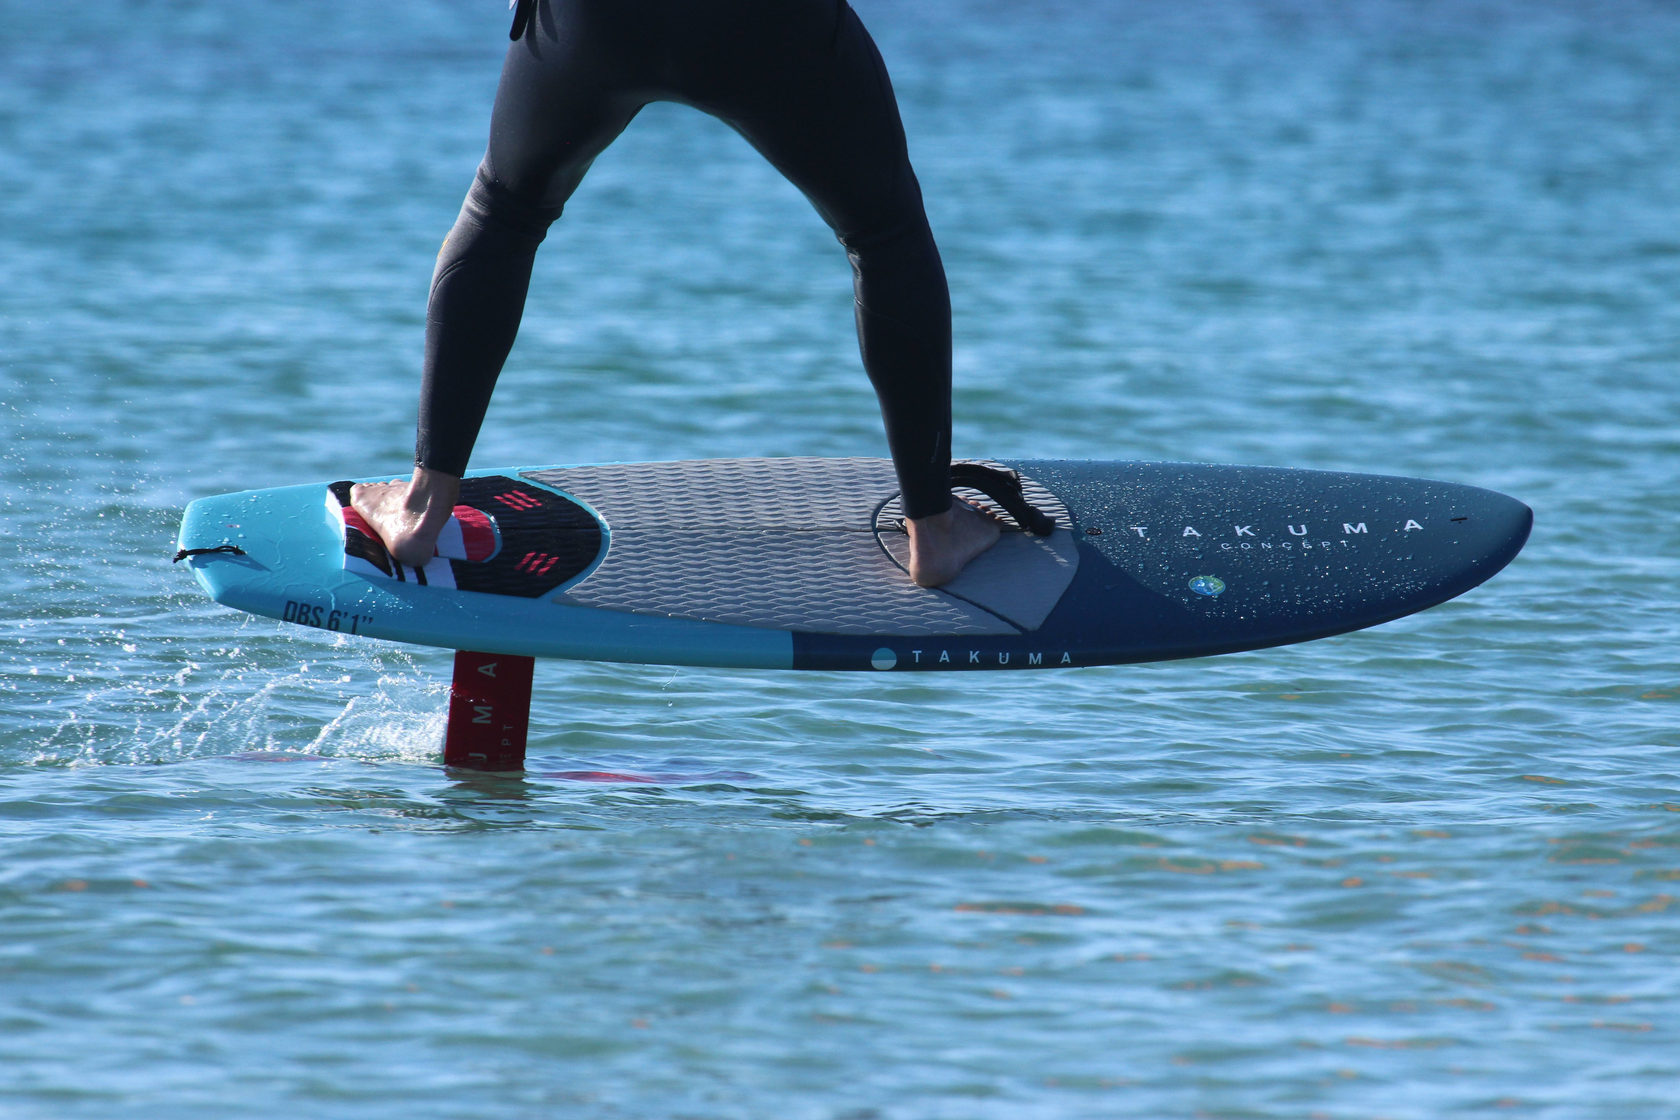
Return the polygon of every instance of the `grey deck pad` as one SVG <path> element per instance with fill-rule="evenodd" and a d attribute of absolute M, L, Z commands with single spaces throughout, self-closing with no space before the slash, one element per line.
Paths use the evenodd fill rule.
<path fill-rule="evenodd" d="M 1037 628 L 1066 588 L 1078 563 L 1065 509 L 1043 488 L 1027 485 L 1028 496 L 1058 518 L 1058 532 L 1043 540 L 1012 531 L 944 590 L 918 589 L 902 569 L 908 541 L 897 525 L 895 476 L 887 460 L 789 458 L 591 466 L 526 472 L 524 477 L 572 496 L 591 507 L 610 529 L 607 555 L 594 571 L 556 597 L 556 602 L 585 607 L 803 632 L 885 636 L 1010 634 Z"/>

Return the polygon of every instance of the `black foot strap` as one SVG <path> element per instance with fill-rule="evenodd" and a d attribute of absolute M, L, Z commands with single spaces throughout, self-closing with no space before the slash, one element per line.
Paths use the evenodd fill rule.
<path fill-rule="evenodd" d="M 172 563 L 178 563 L 190 557 L 207 555 L 224 554 L 238 556 L 246 555 L 245 551 L 237 546 L 230 544 L 225 544 L 214 547 L 188 548 L 179 550 L 173 558 Z"/>
<path fill-rule="evenodd" d="M 516 0 L 514 7 L 514 16 L 509 36 L 511 41 L 518 41 L 523 37 L 529 25 L 535 5 L 535 0 Z"/>
<path fill-rule="evenodd" d="M 953 486 L 961 486 L 979 491 L 996 503 L 1025 531 L 1036 536 L 1049 536 L 1055 529 L 1054 519 L 1027 501 L 1024 496 L 1019 474 L 1014 471 L 986 466 L 978 463 L 958 462 L 951 465 L 950 477 Z"/>

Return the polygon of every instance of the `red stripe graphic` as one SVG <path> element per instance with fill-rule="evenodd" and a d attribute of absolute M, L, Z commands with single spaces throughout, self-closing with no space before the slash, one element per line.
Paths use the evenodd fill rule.
<path fill-rule="evenodd" d="M 550 554 L 539 552 L 529 552 L 517 564 L 518 570 L 535 575 L 545 575 L 558 561 L 558 557 Z"/>
<path fill-rule="evenodd" d="M 507 491 L 495 496 L 495 500 L 515 509 L 522 510 L 527 510 L 539 508 L 541 504 L 539 500 L 532 496 L 518 491 Z"/>
<path fill-rule="evenodd" d="M 474 562 L 481 562 L 488 559 L 496 550 L 496 534 L 489 518 L 480 510 L 467 506 L 455 506 L 453 513 L 460 526 L 467 560 Z"/>

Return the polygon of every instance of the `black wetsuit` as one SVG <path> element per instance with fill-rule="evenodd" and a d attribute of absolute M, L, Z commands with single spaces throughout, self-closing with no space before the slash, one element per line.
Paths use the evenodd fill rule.
<path fill-rule="evenodd" d="M 649 101 L 674 101 L 693 106 L 729 123 L 809 198 L 845 248 L 854 271 L 856 320 L 863 360 L 880 402 L 908 516 L 924 517 L 949 507 L 950 382 L 950 304 L 945 275 L 923 208 L 893 92 L 876 46 L 845 0 L 536 0 L 529 24 L 508 52 L 496 101 L 488 150 L 438 262 L 428 309 L 427 347 L 416 454 L 419 465 L 461 475 L 520 322 L 535 251 L 592 162 Z"/>

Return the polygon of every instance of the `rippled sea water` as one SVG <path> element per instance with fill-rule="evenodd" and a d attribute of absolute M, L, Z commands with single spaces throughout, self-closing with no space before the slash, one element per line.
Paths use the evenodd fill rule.
<path fill-rule="evenodd" d="M 1511 492 L 1536 508 L 1535 537 L 1510 569 L 1464 599 L 1375 630 L 1286 649 L 1159 666 L 946 677 L 751 673 L 543 662 L 524 781 L 446 771 L 438 764 L 449 655 L 291 628 L 217 608 L 168 559 L 181 507 L 209 492 L 406 470 L 430 263 L 480 154 L 508 18 L 498 3 L 228 5 L 178 0 L 85 11 L 0 0 L 0 854 L 0 1115 L 8 1117 L 631 1117 L 736 1118 L 1673 1116 L 1680 1077 L 1680 224 L 1680 15 L 1670 3 L 1461 2 L 856 0 L 891 66 L 957 307 L 958 454 L 1237 461 L 1444 477 Z M 883 452 L 877 417 L 856 357 L 845 259 L 806 204 L 725 127 L 687 110 L 655 106 L 601 159 L 542 253 L 529 312 L 476 464 Z"/>

